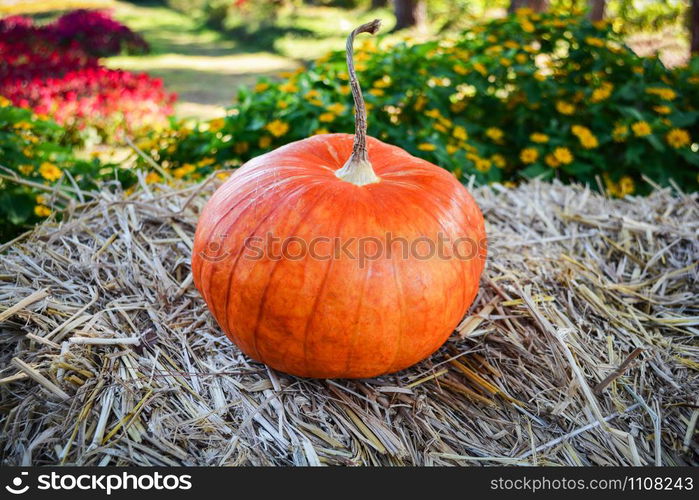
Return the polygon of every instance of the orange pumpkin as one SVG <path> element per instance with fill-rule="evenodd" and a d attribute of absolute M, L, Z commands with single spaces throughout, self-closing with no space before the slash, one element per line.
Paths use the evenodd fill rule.
<path fill-rule="evenodd" d="M 485 236 L 483 216 L 469 193 L 449 172 L 371 137 L 367 138 L 364 105 L 352 64 L 352 45 L 356 33 L 377 32 L 378 20 L 355 29 L 348 38 L 348 64 L 355 105 L 356 135 L 342 134 L 319 135 L 287 145 L 246 163 L 215 192 L 201 214 L 195 237 L 192 261 L 193 280 L 220 326 L 245 354 L 283 372 L 306 377 L 334 378 L 370 377 L 401 370 L 429 356 L 445 342 L 474 300 L 485 261 Z"/>

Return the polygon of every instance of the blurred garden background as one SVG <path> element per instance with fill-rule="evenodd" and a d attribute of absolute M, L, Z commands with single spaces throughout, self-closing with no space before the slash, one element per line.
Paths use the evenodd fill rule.
<path fill-rule="evenodd" d="M 201 181 L 222 168 L 229 172 L 249 159 L 289 142 L 317 134 L 353 131 L 352 102 L 343 52 L 345 36 L 360 23 L 379 17 L 384 25 L 379 37 L 359 37 L 355 59 L 369 112 L 369 133 L 453 172 L 463 183 L 513 185 L 537 177 L 583 183 L 614 198 L 648 193 L 655 185 L 696 192 L 699 184 L 699 2 L 687 0 L 265 0 L 164 0 L 160 1 L 0 0 L 0 241 L 8 241 L 47 218 L 59 219 L 66 206 L 88 202 L 91 191 L 156 189 L 159 184 Z"/>

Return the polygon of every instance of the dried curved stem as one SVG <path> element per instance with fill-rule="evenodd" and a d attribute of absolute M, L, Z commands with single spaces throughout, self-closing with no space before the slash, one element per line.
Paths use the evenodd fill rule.
<path fill-rule="evenodd" d="M 353 45 L 356 35 L 363 33 L 375 34 L 379 29 L 381 22 L 379 18 L 355 28 L 347 37 L 346 51 L 347 63 L 350 85 L 355 105 L 355 131 L 353 149 L 350 157 L 343 167 L 336 171 L 336 176 L 344 180 L 361 186 L 379 181 L 368 158 L 366 143 L 367 127 L 367 116 L 365 104 L 357 78 L 353 58 Z"/>

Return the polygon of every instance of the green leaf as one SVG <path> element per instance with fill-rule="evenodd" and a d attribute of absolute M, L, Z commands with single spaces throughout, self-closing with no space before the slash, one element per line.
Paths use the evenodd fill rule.
<path fill-rule="evenodd" d="M 648 141 L 657 151 L 662 152 L 666 149 L 663 143 L 659 140 L 657 136 L 653 135 L 649 135 L 645 137 Z"/>
<path fill-rule="evenodd" d="M 689 111 L 685 112 L 676 112 L 671 115 L 670 118 L 671 121 L 675 127 L 688 127 L 692 125 L 696 122 L 699 117 L 699 112 L 695 111 Z"/>
<path fill-rule="evenodd" d="M 4 192 L 0 193 L 0 212 L 12 225 L 19 225 L 24 223 L 32 216 L 34 204 L 33 200 L 26 195 L 22 194 L 16 194 L 16 191 Z"/>

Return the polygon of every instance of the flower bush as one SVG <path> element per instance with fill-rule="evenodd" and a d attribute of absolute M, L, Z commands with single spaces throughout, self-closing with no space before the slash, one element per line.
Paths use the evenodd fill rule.
<path fill-rule="evenodd" d="M 67 13 L 48 24 L 36 25 L 31 18 L 20 16 L 11 16 L 0 20 L 0 35 L 3 39 L 12 40 L 28 40 L 34 42 L 42 42 L 61 47 L 77 46 L 86 53 L 94 57 L 104 57 L 116 55 L 122 52 L 133 54 L 141 54 L 150 50 L 147 42 L 139 35 L 135 33 L 126 26 L 113 19 L 108 13 L 101 11 L 79 9 Z"/>
<path fill-rule="evenodd" d="M 172 104 L 176 95 L 165 92 L 161 79 L 154 79 L 145 74 L 89 66 L 69 71 L 57 77 L 36 76 L 30 79 L 7 78 L 0 85 L 0 94 L 19 106 L 31 108 L 38 113 L 49 115 L 59 123 L 73 130 L 81 130 L 87 127 L 96 129 L 105 140 L 119 138 L 121 132 L 128 131 L 136 134 L 143 127 L 166 123 L 166 115 L 172 114 Z"/>
<path fill-rule="evenodd" d="M 118 180 L 125 188 L 136 182 L 134 173 L 116 166 L 102 163 L 95 158 L 87 160 L 76 157 L 70 142 L 66 143 L 65 131 L 55 122 L 40 117 L 29 110 L 12 106 L 9 100 L 0 97 L 0 194 L 0 242 L 9 239 L 29 226 L 49 216 L 56 208 L 60 208 L 73 193 L 75 187 L 86 191 L 95 190 L 99 181 Z"/>
<path fill-rule="evenodd" d="M 582 182 L 619 196 L 647 189 L 643 176 L 665 185 L 672 179 L 685 189 L 697 190 L 699 167 L 699 111 L 699 59 L 695 57 L 687 67 L 667 70 L 657 58 L 640 58 L 627 48 L 606 23 L 592 24 L 587 18 L 521 10 L 516 15 L 477 26 L 455 38 L 416 44 L 406 42 L 378 47 L 373 40 L 367 38 L 355 56 L 369 111 L 369 133 L 452 171 L 457 177 L 474 176 L 479 183 L 516 181 L 523 178 L 540 177 Z M 352 105 L 343 52 L 334 52 L 278 82 L 263 78 L 251 89 L 242 88 L 226 117 L 190 128 L 180 123 L 164 134 L 154 134 L 141 145 L 177 177 L 200 177 L 221 166 L 234 166 L 283 144 L 315 134 L 353 131 Z"/>
<path fill-rule="evenodd" d="M 50 25 L 37 27 L 24 18 L 15 16 L 0 21 L 0 94 L 18 106 L 30 108 L 40 114 L 46 114 L 75 132 L 87 128 L 95 129 L 106 141 L 120 138 L 120 134 L 125 131 L 136 133 L 146 125 L 150 127 L 167 124 L 166 116 L 171 114 L 175 95 L 166 92 L 160 79 L 152 78 L 145 74 L 138 74 L 101 67 L 96 56 L 118 53 L 122 46 L 145 48 L 144 42 L 127 28 L 99 12 L 76 11 L 63 16 Z"/>

